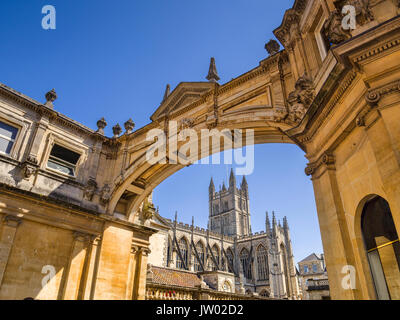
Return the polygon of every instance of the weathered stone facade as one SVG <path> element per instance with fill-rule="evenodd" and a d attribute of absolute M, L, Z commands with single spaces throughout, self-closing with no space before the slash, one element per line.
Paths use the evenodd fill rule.
<path fill-rule="evenodd" d="M 400 228 L 400 110 L 400 13 L 398 0 L 341 1 L 329 0 L 295 0 L 293 7 L 285 12 L 282 23 L 273 33 L 283 46 L 281 52 L 273 42 L 266 47 L 270 55 L 255 68 L 223 85 L 219 84 L 214 59 L 206 82 L 182 82 L 172 92 L 167 88 L 164 100 L 151 118 L 150 124 L 135 131 L 133 121 L 126 121 L 123 135 L 120 126 L 115 125 L 112 138 L 104 137 L 105 119 L 99 119 L 96 132 L 57 112 L 55 89 L 49 92 L 44 103 L 36 101 L 0 83 L 1 154 L 0 159 L 0 298 L 9 299 L 27 297 L 61 299 L 117 299 L 144 298 L 149 238 L 156 230 L 151 227 L 154 210 L 149 195 L 156 186 L 186 165 L 169 163 L 152 164 L 146 161 L 146 151 L 156 142 L 145 140 L 150 129 L 167 130 L 171 119 L 180 124 L 180 131 L 188 127 L 199 133 L 203 129 L 254 129 L 255 143 L 294 143 L 304 151 L 309 162 L 305 172 L 312 177 L 332 299 L 400 299 L 399 245 L 398 232 Z M 341 24 L 343 5 L 355 5 L 357 25 L 354 30 L 344 30 Z M 56 275 L 49 284 L 41 285 L 43 267 L 54 266 Z M 344 268 L 355 271 L 354 285 L 342 286 Z M 174 137 L 168 137 L 179 146 L 185 144 Z M 199 158 L 210 155 L 206 149 Z M 213 153 L 218 142 L 209 147 Z"/>
<path fill-rule="evenodd" d="M 152 227 L 160 231 L 150 238 L 150 248 L 152 252 L 149 257 L 149 264 L 160 267 L 184 270 L 197 274 L 212 290 L 242 294 L 257 294 L 264 297 L 298 299 L 299 291 L 288 222 L 285 216 L 282 224 L 276 220 L 274 212 L 271 225 L 267 212 L 266 221 L 266 231 L 254 234 L 251 232 L 248 185 L 244 177 L 240 188 L 237 188 L 235 177 L 232 170 L 228 189 L 223 185 L 220 191 L 216 192 L 212 179 L 209 188 L 209 229 L 202 229 L 194 226 L 194 218 L 191 226 L 179 223 L 176 216 L 175 221 L 162 218 L 157 212 Z"/>

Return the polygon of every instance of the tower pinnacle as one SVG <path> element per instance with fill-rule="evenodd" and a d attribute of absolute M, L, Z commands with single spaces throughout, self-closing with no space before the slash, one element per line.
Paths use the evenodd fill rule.
<path fill-rule="evenodd" d="M 215 59 L 213 56 L 210 61 L 210 65 L 208 74 L 206 78 L 208 80 L 211 82 L 213 82 L 217 83 L 220 79 L 220 78 L 218 75 L 216 67 Z"/>

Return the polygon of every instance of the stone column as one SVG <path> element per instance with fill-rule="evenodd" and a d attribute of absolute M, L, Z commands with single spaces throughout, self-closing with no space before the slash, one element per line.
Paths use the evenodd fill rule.
<path fill-rule="evenodd" d="M 90 258 L 91 248 L 90 244 L 91 236 L 80 232 L 74 232 L 74 239 L 71 251 L 69 263 L 68 267 L 66 271 L 66 277 L 64 287 L 63 300 L 72 300 L 83 299 L 85 290 L 88 273 L 88 266 Z"/>
<path fill-rule="evenodd" d="M 331 295 L 333 299 L 353 300 L 359 298 L 359 290 L 345 290 L 341 285 L 344 275 L 342 272 L 344 266 L 356 266 L 354 255 L 353 247 L 351 242 L 341 197 L 336 177 L 335 164 L 334 156 L 326 152 L 317 162 L 309 166 L 306 170 L 306 174 L 312 174 L 312 178 L 321 233 L 329 279 Z M 359 283 L 358 271 L 356 277 L 356 282 Z"/>
<path fill-rule="evenodd" d="M 11 215 L 6 215 L 3 219 L 2 227 L 0 231 L 0 286 L 1 288 L 3 278 L 6 268 L 10 254 L 14 241 L 15 235 L 18 227 L 22 220 L 15 216 Z"/>
<path fill-rule="evenodd" d="M 136 300 L 145 300 L 146 285 L 147 267 L 147 263 L 148 255 L 149 255 L 151 251 L 147 248 L 145 247 L 141 247 L 138 251 L 136 255 L 135 279 L 134 288 L 133 299 Z"/>

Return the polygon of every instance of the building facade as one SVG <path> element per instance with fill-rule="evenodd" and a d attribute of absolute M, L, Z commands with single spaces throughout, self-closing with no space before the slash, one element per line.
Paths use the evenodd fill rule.
<path fill-rule="evenodd" d="M 313 253 L 299 262 L 298 264 L 299 270 L 299 277 L 303 300 L 319 300 L 330 299 L 328 275 L 323 254 L 319 255 Z"/>
<path fill-rule="evenodd" d="M 157 212 L 153 227 L 160 231 L 150 238 L 150 248 L 149 263 L 154 267 L 182 270 L 197 274 L 211 289 L 225 292 L 255 294 L 265 297 L 299 299 L 299 291 L 288 222 L 285 216 L 282 226 L 273 213 L 271 224 L 267 213 L 266 219 L 265 232 L 252 234 L 251 230 L 248 185 L 244 176 L 239 189 L 235 176 L 231 170 L 228 188 L 224 183 L 220 190 L 216 191 L 212 178 L 209 189 L 209 218 L 208 229 L 202 229 L 195 226 L 193 220 L 192 225 L 186 225 L 178 222 L 177 215 L 174 221 L 162 218 Z"/>
<path fill-rule="evenodd" d="M 147 150 L 157 142 L 147 141 L 147 134 L 154 129 L 167 133 L 169 121 L 178 122 L 180 131 L 190 128 L 200 136 L 201 130 L 220 129 L 254 129 L 254 143 L 292 143 L 302 149 L 309 161 L 305 173 L 312 179 L 332 299 L 400 299 L 400 182 L 400 67 L 400 3 L 396 0 L 295 0 L 293 6 L 285 12 L 280 26 L 273 31 L 277 40 L 270 40 L 265 47 L 269 55 L 251 70 L 223 84 L 219 84 L 214 61 L 206 81 L 181 82 L 173 91 L 168 90 L 148 125 L 136 130 L 131 119 L 124 123 L 125 131 L 117 123 L 113 127 L 113 137 L 105 137 L 104 132 L 107 122 L 101 118 L 97 123 L 98 130 L 90 129 L 58 112 L 54 103 L 57 97 L 54 90 L 47 93 L 45 101 L 39 102 L 0 83 L 0 299 L 18 299 L 28 297 L 47 299 L 144 299 L 150 236 L 160 228 L 167 234 L 174 223 L 156 225 L 152 218 L 155 212 L 148 198 L 156 186 L 187 165 L 164 162 L 150 164 L 146 159 Z M 227 220 L 237 218 L 234 226 L 224 232 L 240 232 L 245 238 L 251 224 L 244 209 L 239 207 Z M 353 6 L 354 29 L 343 28 L 343 7 Z M 355 271 L 354 285 L 342 286 L 343 268 Z M 216 230 L 224 224 L 219 206 L 212 227 Z M 271 295 L 283 290 L 279 280 L 270 282 Z M 189 229 L 176 223 L 175 234 L 190 235 Z M 42 286 L 42 279 L 53 269 L 56 276 Z M 220 141 L 211 142 L 210 149 L 221 145 Z M 268 234 L 279 233 L 274 226 Z M 256 240 L 254 235 L 249 237 L 250 243 Z M 172 254 L 172 261 L 176 264 L 177 257 Z M 177 141 L 178 148 L 185 144 Z"/>

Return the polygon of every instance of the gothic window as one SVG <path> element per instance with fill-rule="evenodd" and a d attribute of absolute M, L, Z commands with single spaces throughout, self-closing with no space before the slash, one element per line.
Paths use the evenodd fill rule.
<path fill-rule="evenodd" d="M 252 279 L 252 268 L 251 259 L 249 259 L 249 254 L 248 250 L 244 248 L 241 252 L 240 255 L 240 259 L 242 266 L 244 275 L 246 278 L 247 279 Z"/>
<path fill-rule="evenodd" d="M 18 131 L 18 129 L 5 123 L 0 121 L 0 153 L 6 154 L 10 154 L 16 138 Z"/>
<path fill-rule="evenodd" d="M 204 259 L 205 255 L 204 248 L 203 244 L 199 241 L 196 245 L 196 247 L 197 253 L 200 259 L 204 266 Z M 198 257 L 195 257 L 194 270 L 197 272 L 204 271 L 201 269 L 201 265 L 197 258 Z"/>
<path fill-rule="evenodd" d="M 227 262 L 228 266 L 228 270 L 231 274 L 232 273 L 234 272 L 231 267 L 232 265 L 233 267 L 234 260 L 234 256 L 232 250 L 229 248 L 226 252 L 227 257 L 228 261 Z"/>
<path fill-rule="evenodd" d="M 219 266 L 220 259 L 219 250 L 219 249 L 215 244 L 212 249 L 213 254 L 216 261 Z M 214 271 L 218 270 L 218 267 L 213 264 L 213 266 L 212 270 Z"/>
<path fill-rule="evenodd" d="M 188 263 L 188 248 L 187 241 L 183 238 L 181 238 L 181 239 L 178 244 L 179 244 L 179 248 L 181 255 L 177 254 L 177 260 L 176 265 L 178 269 L 184 269 L 187 267 Z M 182 255 L 182 259 L 181 257 Z"/>
<path fill-rule="evenodd" d="M 267 251 L 264 246 L 261 245 L 257 250 L 257 256 L 258 276 L 258 280 L 265 280 L 269 279 L 268 259 Z"/>
<path fill-rule="evenodd" d="M 167 266 L 169 266 L 170 262 L 172 259 L 172 242 L 170 238 L 168 237 L 167 255 Z"/>
<path fill-rule="evenodd" d="M 399 239 L 388 202 L 379 196 L 367 202 L 362 213 L 361 226 L 364 243 L 378 300 L 384 300 L 392 299 L 395 300 L 400 299 L 400 248 Z"/>

